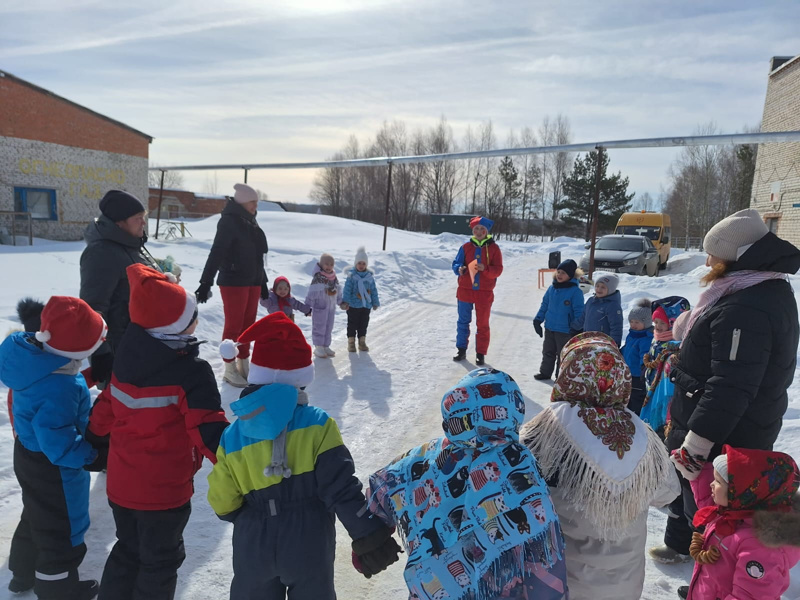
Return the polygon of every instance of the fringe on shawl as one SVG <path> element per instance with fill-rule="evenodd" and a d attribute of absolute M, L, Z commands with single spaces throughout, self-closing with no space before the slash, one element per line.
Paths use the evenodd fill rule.
<path fill-rule="evenodd" d="M 602 469 L 572 438 L 551 410 L 545 410 L 524 426 L 520 433 L 520 440 L 532 451 L 546 479 L 558 474 L 558 488 L 565 498 L 570 498 L 577 509 L 595 526 L 602 539 L 616 540 L 625 537 L 638 516 L 647 509 L 651 500 L 669 476 L 673 467 L 657 434 L 649 427 L 645 426 L 647 433 L 647 450 L 633 472 L 624 481 L 614 481 Z"/>

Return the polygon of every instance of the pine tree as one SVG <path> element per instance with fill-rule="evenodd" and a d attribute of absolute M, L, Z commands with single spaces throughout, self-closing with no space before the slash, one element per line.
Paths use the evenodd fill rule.
<path fill-rule="evenodd" d="M 509 230 L 508 223 L 513 214 L 516 212 L 517 203 L 522 194 L 518 171 L 511 158 L 507 156 L 501 161 L 499 168 L 499 173 L 502 184 L 502 198 L 499 213 L 500 229 L 505 232 Z"/>
<path fill-rule="evenodd" d="M 582 160 L 579 155 L 575 161 L 571 172 L 563 177 L 563 190 L 565 198 L 558 205 L 558 210 L 563 211 L 562 218 L 566 223 L 575 224 L 582 223 L 585 228 L 585 240 L 589 239 L 592 217 L 597 159 L 598 151 L 591 151 Z M 609 159 L 608 154 L 604 152 L 602 156 L 598 229 L 612 230 L 620 216 L 631 208 L 634 193 L 628 194 L 627 190 L 629 183 L 628 177 L 622 177 L 620 172 L 607 177 Z"/>

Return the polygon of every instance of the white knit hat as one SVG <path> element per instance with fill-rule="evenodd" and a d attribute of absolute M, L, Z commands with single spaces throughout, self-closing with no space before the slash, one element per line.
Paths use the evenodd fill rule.
<path fill-rule="evenodd" d="M 364 246 L 360 246 L 357 250 L 355 257 L 355 262 L 356 266 L 359 262 L 365 262 L 368 266 L 368 257 Z"/>
<path fill-rule="evenodd" d="M 242 204 L 254 201 L 258 201 L 258 196 L 255 189 L 246 184 L 237 183 L 234 186 L 235 191 L 234 200 L 238 203 Z"/>
<path fill-rule="evenodd" d="M 722 454 L 713 459 L 713 468 L 719 473 L 721 478 L 727 483 L 728 481 L 728 460 L 727 455 Z"/>
<path fill-rule="evenodd" d="M 770 231 L 758 211 L 754 209 L 745 209 L 727 217 L 712 227 L 706 235 L 703 244 L 704 251 L 710 255 L 728 262 L 736 262 L 748 248 Z"/>

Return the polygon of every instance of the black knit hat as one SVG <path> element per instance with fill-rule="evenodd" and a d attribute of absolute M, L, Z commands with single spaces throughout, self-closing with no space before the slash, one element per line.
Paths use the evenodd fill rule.
<path fill-rule="evenodd" d="M 558 265 L 557 269 L 563 271 L 567 273 L 571 279 L 574 278 L 577 267 L 577 263 L 571 259 L 567 259 Z"/>
<path fill-rule="evenodd" d="M 146 210 L 144 206 L 138 198 L 127 192 L 118 190 L 110 190 L 104 195 L 99 204 L 101 213 L 114 222 L 123 221 Z"/>

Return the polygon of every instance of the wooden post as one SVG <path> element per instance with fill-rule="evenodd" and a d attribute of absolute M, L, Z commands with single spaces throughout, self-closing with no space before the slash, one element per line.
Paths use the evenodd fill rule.
<path fill-rule="evenodd" d="M 392 181 L 392 169 L 393 163 L 389 162 L 387 186 L 385 209 L 384 235 L 383 238 L 383 249 L 385 252 L 386 247 L 388 227 L 390 206 L 390 200 Z"/>
<path fill-rule="evenodd" d="M 596 238 L 598 223 L 599 204 L 601 177 L 601 171 L 603 156 L 603 147 L 597 146 L 597 162 L 595 178 L 594 200 L 593 205 L 593 214 L 590 243 L 591 243 L 589 267 L 589 271 L 588 275 L 591 280 L 594 269 L 594 262 Z"/>
<path fill-rule="evenodd" d="M 160 220 L 162 204 L 163 196 L 164 185 L 165 171 L 163 170 L 161 171 L 160 186 L 159 199 L 157 213 L 157 226 L 154 238 L 158 240 L 158 232 L 160 224 Z"/>

